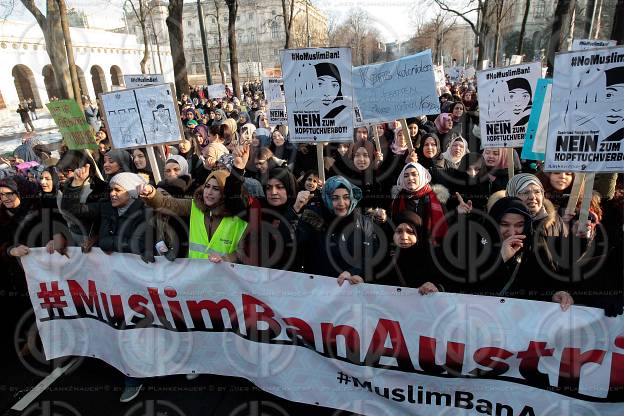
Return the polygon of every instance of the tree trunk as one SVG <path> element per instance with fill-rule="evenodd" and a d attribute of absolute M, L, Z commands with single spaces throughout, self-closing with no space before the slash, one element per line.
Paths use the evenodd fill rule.
<path fill-rule="evenodd" d="M 25 7 L 35 18 L 43 33 L 47 53 L 54 71 L 56 87 L 61 98 L 76 98 L 77 102 L 81 97 L 75 97 L 72 90 L 63 33 L 61 25 L 59 8 L 55 0 L 47 0 L 46 5 L 46 16 L 43 15 L 32 0 L 21 0 Z"/>
<path fill-rule="evenodd" d="M 189 94 L 188 74 L 187 73 L 186 62 L 183 45 L 183 29 L 182 22 L 183 0 L 170 0 L 168 7 L 169 14 L 166 20 L 168 30 L 174 70 L 176 94 L 179 100 L 182 94 Z"/>
<path fill-rule="evenodd" d="M 149 51 L 148 46 L 149 40 L 146 26 L 144 18 L 139 20 L 140 25 L 144 42 L 143 56 L 140 62 L 141 74 L 147 74 L 146 65 L 149 59 Z"/>
<path fill-rule="evenodd" d="M 288 23 L 290 19 L 291 21 L 293 16 L 288 13 L 288 0 L 281 0 L 282 8 L 282 14 L 284 23 L 285 35 L 285 49 L 290 49 L 291 27 Z M 293 5 L 295 0 L 291 0 L 291 2 Z"/>
<path fill-rule="evenodd" d="M 558 0 L 556 6 L 554 14 L 551 35 L 549 43 L 547 55 L 548 69 L 547 74 L 551 76 L 554 66 L 554 59 L 555 55 L 560 49 L 564 40 L 564 33 L 562 29 L 564 22 L 569 15 L 570 9 L 574 7 L 574 0 Z"/>
<path fill-rule="evenodd" d="M 223 48 L 222 35 L 220 17 L 220 10 L 218 4 L 218 0 L 214 0 L 216 16 L 218 35 L 219 66 L 219 70 L 221 77 L 222 84 L 226 85 L 226 78 L 223 63 Z"/>
<path fill-rule="evenodd" d="M 494 66 L 499 66 L 499 60 L 500 38 L 500 27 L 502 11 L 502 2 L 497 0 L 496 5 L 496 15 L 495 38 L 494 62 Z"/>
<path fill-rule="evenodd" d="M 587 0 L 585 8 L 585 20 L 583 28 L 584 37 L 588 39 L 592 39 L 592 25 L 594 17 L 594 12 L 596 8 L 596 0 Z"/>
<path fill-rule="evenodd" d="M 485 40 L 489 31 L 489 26 L 487 22 L 488 8 L 488 1 L 480 2 L 480 12 L 479 19 L 480 17 L 479 33 L 475 35 L 477 35 L 478 52 L 477 57 L 477 65 L 480 65 L 484 58 L 485 54 Z"/>
<path fill-rule="evenodd" d="M 611 35 L 611 39 L 617 41 L 619 45 L 624 44 L 624 0 L 618 0 L 615 10 Z"/>
<path fill-rule="evenodd" d="M 236 20 L 238 5 L 238 0 L 226 0 L 226 4 L 228 8 L 228 42 L 230 57 L 230 65 L 232 88 L 234 96 L 239 97 L 240 95 L 239 77 L 238 68 L 237 46 L 236 33 Z"/>
<path fill-rule="evenodd" d="M 526 0 L 524 13 L 522 22 L 521 27 L 520 34 L 516 51 L 517 56 L 518 55 L 522 55 L 523 43 L 526 29 L 526 25 L 528 18 L 531 1 L 530 0 Z"/>

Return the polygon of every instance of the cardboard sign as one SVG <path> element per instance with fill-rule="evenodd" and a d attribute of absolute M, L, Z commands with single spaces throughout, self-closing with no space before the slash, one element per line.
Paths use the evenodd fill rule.
<path fill-rule="evenodd" d="M 83 112 L 74 99 L 69 99 L 49 102 L 46 105 L 52 117 L 57 125 L 65 143 L 70 150 L 91 149 L 97 149 L 94 132 L 91 126 L 87 123 Z"/>
<path fill-rule="evenodd" d="M 183 136 L 183 132 L 176 99 L 172 91 L 173 87 L 169 84 L 151 86 L 101 94 L 100 97 L 103 107 L 102 113 L 106 120 L 112 145 L 116 149 L 143 147 L 168 143 L 178 143 Z"/>
<path fill-rule="evenodd" d="M 351 50 L 347 48 L 312 48 L 308 49 L 291 49 L 282 51 L 281 57 L 290 141 L 295 142 L 336 142 L 352 140 L 353 122 L 351 62 Z"/>
<path fill-rule="evenodd" d="M 614 40 L 600 40 L 592 39 L 594 40 L 586 39 L 574 39 L 571 45 L 570 51 L 575 51 L 591 49 L 609 47 L 616 46 L 618 43 Z"/>
<path fill-rule="evenodd" d="M 165 83 L 164 75 L 160 74 L 138 74 L 134 75 L 124 75 L 124 81 L 126 88 L 135 88 L 154 85 L 161 84 Z"/>
<path fill-rule="evenodd" d="M 483 148 L 519 147 L 523 145 L 527 126 L 532 107 L 534 94 L 538 79 L 541 73 L 541 62 L 534 62 L 510 67 L 498 68 L 492 70 L 480 71 L 477 76 L 479 99 L 481 142 Z"/>
<path fill-rule="evenodd" d="M 622 144 L 624 137 L 624 45 L 616 47 L 563 53 L 556 56 L 555 60 L 548 140 L 546 150 L 545 170 L 550 171 L 594 172 L 624 172 L 624 151 Z"/>
<path fill-rule="evenodd" d="M 268 112 L 267 116 L 270 125 L 274 126 L 288 123 L 284 93 L 284 85 L 282 77 L 263 77 L 263 86 L 265 98 L 268 103 Z"/>
<path fill-rule="evenodd" d="M 431 58 L 431 50 L 423 52 L 386 63 L 367 65 L 353 68 L 354 93 L 364 121 L 371 124 L 384 122 L 421 115 L 436 114 L 440 112 L 438 97 L 436 91 L 435 73 Z"/>
<path fill-rule="evenodd" d="M 208 95 L 210 99 L 215 99 L 224 98 L 227 96 L 226 91 L 226 86 L 223 84 L 211 84 L 213 85 L 208 85 Z"/>
<path fill-rule="evenodd" d="M 537 84 L 530 116 L 528 124 L 521 156 L 524 159 L 544 161 L 545 156 L 545 151 L 548 134 L 548 126 L 552 88 L 552 79 L 548 79 L 540 78 Z"/>

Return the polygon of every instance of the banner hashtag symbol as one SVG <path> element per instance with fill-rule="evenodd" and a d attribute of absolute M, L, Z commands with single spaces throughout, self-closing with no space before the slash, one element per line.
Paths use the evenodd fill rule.
<path fill-rule="evenodd" d="M 50 283 L 50 290 L 45 282 L 40 283 L 40 291 L 36 294 L 42 300 L 41 304 L 41 308 L 47 310 L 50 317 L 54 317 L 54 310 L 56 309 L 59 316 L 64 316 L 63 308 L 67 307 L 67 303 L 64 301 L 65 293 L 63 289 L 59 289 L 57 280 Z"/>
<path fill-rule="evenodd" d="M 338 372 L 338 376 L 337 378 L 339 382 L 339 384 L 344 384 L 348 385 L 349 384 L 351 380 L 349 376 L 345 374 L 341 371 Z"/>

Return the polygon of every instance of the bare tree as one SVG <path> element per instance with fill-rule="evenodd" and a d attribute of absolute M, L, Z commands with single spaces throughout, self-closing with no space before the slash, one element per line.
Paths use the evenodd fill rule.
<path fill-rule="evenodd" d="M 169 14 L 166 20 L 169 36 L 170 46 L 174 69 L 176 92 L 179 100 L 180 96 L 189 92 L 188 76 L 183 45 L 183 29 L 182 22 L 183 0 L 169 0 L 168 10 Z"/>
<path fill-rule="evenodd" d="M 220 17 L 219 0 L 214 0 L 215 10 L 216 15 L 215 17 L 217 26 L 218 40 L 219 65 L 219 70 L 221 78 L 222 84 L 226 85 L 225 73 L 223 63 L 223 46 L 221 26 Z"/>
<path fill-rule="evenodd" d="M 516 52 L 517 55 L 522 55 L 523 43 L 526 30 L 526 26 L 528 18 L 531 2 L 531 0 L 526 0 L 525 2 L 525 6 L 523 18 L 517 47 Z"/>
<path fill-rule="evenodd" d="M 282 8 L 282 15 L 284 23 L 285 37 L 285 48 L 287 49 L 291 47 L 291 43 L 292 29 L 295 15 L 294 10 L 295 0 L 290 0 L 290 4 L 287 0 L 281 0 Z"/>
<path fill-rule="evenodd" d="M 149 36 L 147 28 L 147 19 L 151 16 L 152 6 L 148 6 L 147 0 L 126 0 L 126 3 L 130 5 L 133 13 L 140 27 L 143 40 L 143 55 L 140 62 L 141 74 L 147 74 L 146 66 L 149 59 Z"/>
<path fill-rule="evenodd" d="M 493 7 L 492 11 L 495 21 L 495 41 L 494 60 L 495 66 L 499 64 L 500 47 L 501 33 L 501 24 L 503 20 L 515 6 L 515 0 L 494 0 L 492 3 Z"/>
<path fill-rule="evenodd" d="M 232 86 L 233 92 L 236 97 L 240 96 L 240 91 L 238 67 L 237 45 L 236 34 L 236 20 L 238 8 L 238 0 L 225 0 L 228 10 L 228 44 L 230 56 L 230 69 Z"/>
<path fill-rule="evenodd" d="M 418 22 L 414 36 L 410 40 L 411 48 L 415 51 L 419 51 L 424 49 L 431 48 L 433 53 L 433 61 L 440 64 L 444 49 L 446 35 L 456 27 L 456 18 L 450 18 L 447 13 L 438 11 L 435 17 L 427 21 L 422 20 Z"/>
<path fill-rule="evenodd" d="M 611 39 L 616 40 L 620 45 L 624 43 L 624 0 L 618 0 L 615 9 L 613 20 L 612 30 L 611 35 Z"/>
<path fill-rule="evenodd" d="M 35 18 L 43 33 L 47 53 L 53 68 L 57 89 L 62 98 L 74 98 L 79 102 L 81 97 L 75 97 L 72 91 L 64 39 L 61 24 L 60 11 L 56 0 L 46 0 L 46 14 L 44 15 L 36 4 L 34 0 L 21 0 L 22 4 Z"/>
<path fill-rule="evenodd" d="M 478 48 L 477 62 L 482 62 L 485 48 L 485 39 L 489 30 L 489 26 L 486 19 L 482 16 L 487 16 L 488 10 L 488 0 L 472 0 L 464 1 L 461 6 L 455 2 L 444 0 L 432 0 L 441 10 L 458 17 L 465 21 L 470 27 L 475 35 Z M 477 14 L 478 22 L 473 21 L 469 16 Z"/>
<path fill-rule="evenodd" d="M 552 71 L 554 66 L 554 55 L 560 50 L 565 39 L 564 31 L 561 29 L 564 27 L 564 23 L 569 17 L 570 12 L 575 8 L 575 0 L 558 0 L 556 6 L 552 26 L 551 35 L 548 48 L 547 60 L 548 64 L 548 73 L 552 75 Z"/>

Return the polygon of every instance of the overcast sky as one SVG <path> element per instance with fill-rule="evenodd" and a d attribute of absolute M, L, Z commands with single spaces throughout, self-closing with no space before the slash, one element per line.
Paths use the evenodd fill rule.
<path fill-rule="evenodd" d="M 344 19 L 355 5 L 367 11 L 371 19 L 371 23 L 379 30 L 386 42 L 398 40 L 406 40 L 414 33 L 414 26 L 410 18 L 417 9 L 420 13 L 424 9 L 430 13 L 432 8 L 421 8 L 416 6 L 425 2 L 422 0 L 312 0 L 312 2 L 329 15 L 333 15 L 339 20 Z M 89 16 L 89 20 L 92 27 L 105 28 L 114 28 L 122 26 L 122 5 L 125 0 L 67 0 L 68 7 L 73 7 L 84 10 Z M 9 19 L 26 20 L 35 23 L 34 19 L 24 7 L 19 0 L 13 0 L 15 4 L 12 11 L 8 16 Z M 262 4 L 262 0 L 257 0 L 259 5 Z M 37 0 L 38 5 L 44 2 Z"/>

